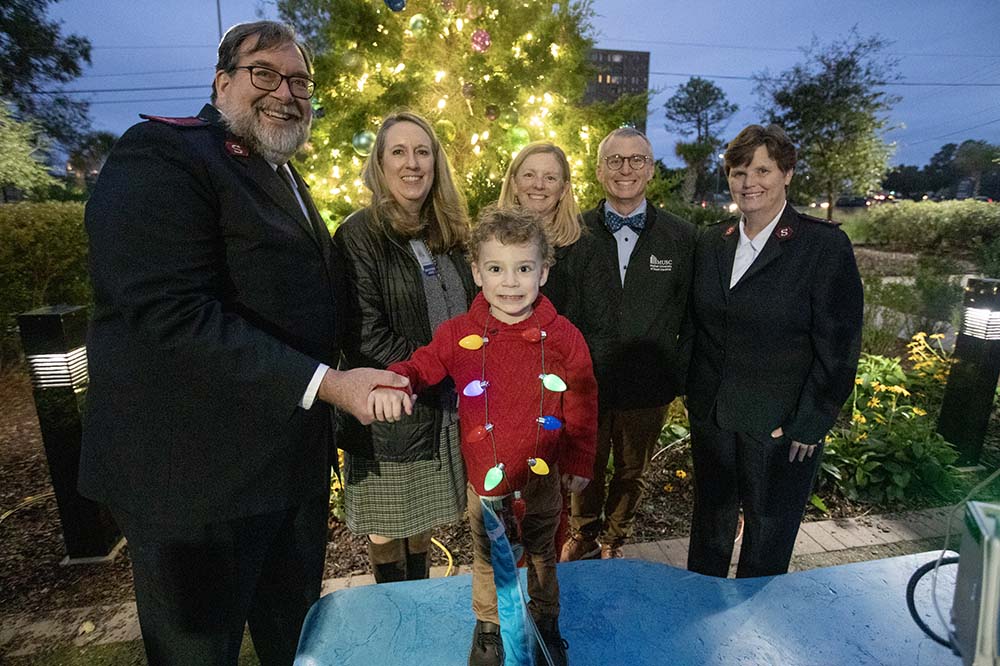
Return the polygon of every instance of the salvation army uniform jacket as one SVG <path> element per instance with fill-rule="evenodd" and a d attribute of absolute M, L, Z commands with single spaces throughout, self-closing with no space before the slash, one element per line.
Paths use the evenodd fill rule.
<path fill-rule="evenodd" d="M 798 213 L 788 204 L 759 256 L 732 289 L 729 285 L 739 236 L 738 224 L 721 224 L 704 231 L 697 244 L 692 295 L 693 352 L 688 379 L 688 407 L 692 415 L 702 419 L 713 418 L 725 430 L 766 434 L 781 426 L 788 437 L 804 443 L 817 443 L 827 434 L 852 388 L 860 351 L 863 293 L 851 243 L 837 225 Z"/>
<path fill-rule="evenodd" d="M 328 406 L 317 400 L 309 410 L 298 406 L 319 362 L 336 365 L 342 320 L 338 306 L 344 270 L 303 180 L 294 174 L 309 217 L 272 167 L 237 137 L 229 134 L 216 108 L 206 105 L 195 119 L 152 118 L 131 128 L 115 145 L 101 173 L 85 214 L 95 306 L 88 338 L 90 377 L 80 465 L 81 494 L 153 522 L 196 525 L 285 509 L 329 491 L 331 416 Z"/>
<path fill-rule="evenodd" d="M 655 407 L 667 404 L 683 391 L 685 364 L 678 341 L 681 324 L 688 306 L 696 234 L 695 227 L 682 219 L 658 209 L 647 200 L 646 226 L 640 233 L 628 264 L 624 285 L 619 277 L 617 241 L 604 224 L 604 200 L 597 207 L 585 213 L 582 220 L 589 231 L 578 242 L 588 244 L 587 251 L 593 254 L 587 264 L 602 277 L 603 289 L 588 289 L 582 298 L 604 301 L 582 309 L 591 312 L 610 312 L 614 318 L 614 338 L 591 350 L 599 388 L 601 409 L 629 409 Z"/>

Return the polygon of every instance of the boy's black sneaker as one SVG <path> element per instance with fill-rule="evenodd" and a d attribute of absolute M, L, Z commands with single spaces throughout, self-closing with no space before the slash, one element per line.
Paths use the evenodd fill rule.
<path fill-rule="evenodd" d="M 477 620 L 475 628 L 468 662 L 469 666 L 503 666 L 505 655 L 499 625 L 491 622 Z"/>
<path fill-rule="evenodd" d="M 553 666 L 568 666 L 567 658 L 568 642 L 561 636 L 558 625 L 558 618 L 553 616 L 539 616 L 535 621 L 548 652 Z M 541 646 L 536 644 L 535 653 L 535 660 L 536 666 L 546 666 L 550 663 L 545 659 Z"/>

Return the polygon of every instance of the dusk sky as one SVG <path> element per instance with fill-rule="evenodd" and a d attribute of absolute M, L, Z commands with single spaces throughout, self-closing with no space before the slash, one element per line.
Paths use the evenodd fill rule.
<path fill-rule="evenodd" d="M 821 1 L 775 0 L 747 3 L 704 0 L 699 3 L 646 0 L 595 0 L 597 47 L 650 51 L 650 86 L 656 90 L 646 125 L 657 156 L 670 165 L 680 165 L 672 150 L 680 136 L 664 129 L 663 102 L 693 74 L 712 80 L 741 108 L 721 134 L 729 138 L 745 125 L 761 120 L 752 75 L 762 72 L 781 73 L 803 58 L 800 50 L 816 36 L 824 45 L 845 37 L 855 24 L 863 36 L 877 34 L 893 42 L 887 53 L 898 58 L 902 84 L 889 89 L 902 98 L 891 114 L 892 129 L 885 137 L 897 145 L 892 163 L 923 165 L 945 143 L 979 138 L 1000 145 L 1000 0 Z M 63 31 L 88 37 L 93 45 L 92 66 L 66 89 L 83 90 L 180 87 L 175 89 L 88 93 L 95 128 L 120 133 L 137 121 L 140 112 L 162 115 L 194 115 L 208 96 L 218 40 L 216 4 L 213 0 L 64 0 L 52 6 L 51 16 L 64 22 Z M 223 30 L 234 23 L 276 15 L 273 3 L 259 0 L 220 0 Z"/>

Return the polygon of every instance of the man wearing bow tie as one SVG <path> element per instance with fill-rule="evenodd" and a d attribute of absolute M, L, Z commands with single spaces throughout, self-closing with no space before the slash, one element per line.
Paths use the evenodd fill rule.
<path fill-rule="evenodd" d="M 607 197 L 582 217 L 589 232 L 581 240 L 592 254 L 591 269 L 599 271 L 606 288 L 583 294 L 583 298 L 609 301 L 616 321 L 616 336 L 609 344 L 591 345 L 600 398 L 597 456 L 593 481 L 583 493 L 572 495 L 571 537 L 564 546 L 561 559 L 567 561 L 600 556 L 605 559 L 620 558 L 644 490 L 644 477 L 669 404 L 683 388 L 684 364 L 679 353 L 678 336 L 689 294 L 695 233 L 693 225 L 655 208 L 645 197 L 645 188 L 654 173 L 652 146 L 643 133 L 628 127 L 614 130 L 602 140 L 598 152 L 597 176 Z M 614 472 L 609 484 L 600 483 L 613 452 Z M 592 313 L 602 308 L 584 308 Z"/>

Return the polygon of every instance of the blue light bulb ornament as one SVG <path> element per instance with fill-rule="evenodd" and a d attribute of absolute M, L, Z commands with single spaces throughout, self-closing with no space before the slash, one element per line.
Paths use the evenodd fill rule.
<path fill-rule="evenodd" d="M 549 474 L 549 467 L 545 461 L 541 458 L 529 458 L 527 462 L 531 471 L 537 475 L 543 476 Z"/>
<path fill-rule="evenodd" d="M 385 5 L 390 9 L 395 12 L 401 11 L 405 8 L 407 3 L 406 0 L 385 0 Z"/>
<path fill-rule="evenodd" d="M 567 390 L 567 386 L 563 380 L 559 376 L 549 373 L 551 374 L 540 374 L 539 377 L 541 380 L 544 387 L 548 390 L 554 392 L 563 392 Z"/>
<path fill-rule="evenodd" d="M 556 417 L 549 415 L 538 417 L 537 421 L 541 424 L 544 430 L 556 430 L 562 427 L 562 421 Z"/>
<path fill-rule="evenodd" d="M 489 382 L 484 380 L 472 380 L 463 388 L 462 394 L 468 397 L 476 397 L 482 395 L 489 384 Z"/>
<path fill-rule="evenodd" d="M 490 468 L 485 475 L 484 484 L 484 489 L 488 492 L 493 490 L 500 484 L 504 477 L 504 463 L 500 462 L 495 466 Z"/>

